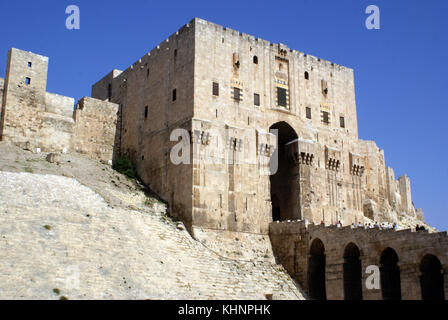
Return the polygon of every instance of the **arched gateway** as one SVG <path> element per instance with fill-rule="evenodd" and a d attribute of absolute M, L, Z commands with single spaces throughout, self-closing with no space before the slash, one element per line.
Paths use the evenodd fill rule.
<path fill-rule="evenodd" d="M 273 220 L 278 221 L 300 219 L 299 194 L 299 174 L 298 169 L 289 153 L 288 145 L 292 141 L 296 140 L 298 137 L 294 129 L 287 122 L 278 122 L 270 127 L 270 132 L 276 135 L 278 140 L 277 147 L 271 158 L 270 165 L 271 170 L 270 181 L 270 186 L 273 215 Z"/>

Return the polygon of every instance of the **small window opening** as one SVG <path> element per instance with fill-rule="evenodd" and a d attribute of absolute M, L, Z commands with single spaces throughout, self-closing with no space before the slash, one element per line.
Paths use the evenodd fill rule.
<path fill-rule="evenodd" d="M 309 73 L 306 71 L 304 74 L 305 79 L 308 80 L 309 80 Z"/>
<path fill-rule="evenodd" d="M 177 57 L 178 52 L 176 48 L 174 51 L 174 57 Z"/>
<path fill-rule="evenodd" d="M 237 88 L 233 88 L 233 96 L 234 100 L 239 102 L 240 100 L 241 102 L 241 89 Z"/>
<path fill-rule="evenodd" d="M 145 119 L 149 118 L 148 117 L 148 106 L 145 106 L 144 115 Z"/>
<path fill-rule="evenodd" d="M 254 95 L 254 105 L 256 106 L 260 106 L 260 95 L 256 93 Z"/>
<path fill-rule="evenodd" d="M 32 62 L 28 62 L 28 67 L 31 68 L 32 66 Z"/>
<path fill-rule="evenodd" d="M 311 109 L 310 107 L 306 107 L 306 118 L 308 119 L 312 119 L 311 113 Z"/>
<path fill-rule="evenodd" d="M 31 83 L 31 79 L 28 77 L 26 77 L 25 82 L 26 86 L 29 86 Z"/>
<path fill-rule="evenodd" d="M 278 106 L 285 107 L 287 107 L 287 90 L 283 88 L 277 87 L 277 94 Z"/>
<path fill-rule="evenodd" d="M 328 84 L 326 80 L 322 80 L 321 83 L 322 90 L 322 94 L 326 97 L 328 93 Z"/>
<path fill-rule="evenodd" d="M 340 126 L 341 128 L 345 128 L 345 119 L 342 115 L 340 118 Z"/>
<path fill-rule="evenodd" d="M 258 57 L 256 56 L 253 57 L 253 62 L 254 64 L 258 64 Z"/>
<path fill-rule="evenodd" d="M 112 94 L 112 85 L 110 84 L 108 84 L 108 99 L 111 100 Z"/>
<path fill-rule="evenodd" d="M 219 96 L 219 83 L 213 82 L 212 94 L 215 96 Z"/>
<path fill-rule="evenodd" d="M 326 124 L 329 124 L 329 113 L 325 111 L 322 111 L 322 122 Z"/>
<path fill-rule="evenodd" d="M 172 100 L 173 102 L 177 100 L 177 89 L 174 89 L 172 93 Z"/>

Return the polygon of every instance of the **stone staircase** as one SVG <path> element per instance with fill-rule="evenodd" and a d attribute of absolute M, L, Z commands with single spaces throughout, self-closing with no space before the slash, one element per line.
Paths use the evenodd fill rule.
<path fill-rule="evenodd" d="M 0 299 L 59 299 L 63 297 L 70 299 L 264 299 L 271 296 L 275 299 L 304 299 L 302 292 L 281 266 L 274 263 L 271 251 L 266 253 L 266 258 L 245 260 L 219 254 L 202 243 L 191 238 L 182 226 L 171 221 L 162 211 L 157 203 L 147 210 L 133 210 L 124 206 L 112 208 L 101 196 L 72 178 L 53 175 L 0 172 Z M 270 243 L 264 243 L 259 247 L 270 247 Z M 265 238 L 259 242 L 270 240 Z"/>

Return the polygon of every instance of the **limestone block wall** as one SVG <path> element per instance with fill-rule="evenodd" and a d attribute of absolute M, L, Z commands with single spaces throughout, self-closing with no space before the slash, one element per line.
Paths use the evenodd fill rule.
<path fill-rule="evenodd" d="M 90 158 L 107 161 L 113 159 L 116 134 L 117 122 L 118 105 L 104 101 L 86 97 L 83 97 L 78 103 L 74 112 L 74 116 L 75 124 L 71 142 L 73 150 L 80 153 L 88 155 Z"/>
<path fill-rule="evenodd" d="M 43 56 L 13 48 L 9 51 L 4 91 L 4 97 L 2 107 L 2 115 L 0 129 L 1 140 L 9 141 L 24 148 L 32 150 L 39 148 L 43 151 L 60 151 L 70 148 L 70 140 L 74 123 L 72 116 L 74 99 L 46 92 L 46 88 L 48 64 L 48 58 Z"/>
<path fill-rule="evenodd" d="M 309 122 L 314 127 L 332 130 L 357 138 L 357 124 L 353 74 L 353 70 L 288 48 L 282 44 L 275 44 L 204 20 L 195 19 L 196 40 L 195 61 L 195 116 L 207 119 L 232 121 L 235 126 L 246 127 L 248 118 L 250 123 L 267 128 L 273 123 L 264 123 L 268 113 L 273 118 L 283 118 L 282 114 L 293 115 L 304 123 L 306 118 L 306 107 L 311 107 L 311 118 Z M 277 104 L 277 87 L 285 87 L 288 92 L 287 107 L 283 108 Z M 234 87 L 239 87 L 242 92 L 242 100 L 235 104 L 231 98 Z M 322 109 L 329 110 L 331 119 L 328 125 L 321 122 Z M 212 82 L 219 83 L 220 93 L 217 98 L 212 95 Z M 345 128 L 340 128 L 339 115 L 345 115 Z M 254 105 L 254 94 L 260 95 L 260 106 Z M 326 82 L 327 93 L 323 94 L 322 81 Z M 308 71 L 308 80 L 304 77 Z M 218 109 L 218 117 L 215 116 Z"/>
<path fill-rule="evenodd" d="M 92 86 L 92 97 L 102 100 L 113 100 L 117 98 L 116 96 L 119 91 L 119 87 L 120 83 L 112 81 L 123 72 L 117 69 L 113 70 L 99 81 Z"/>
<path fill-rule="evenodd" d="M 193 72 L 194 68 L 194 52 L 195 48 L 194 25 L 188 24 L 182 28 L 144 56 L 122 73 L 113 72 L 94 85 L 92 89 L 92 96 L 99 99 L 110 98 L 111 101 L 120 105 L 119 122 L 119 147 L 120 153 L 127 155 L 136 166 L 137 171 L 142 180 L 161 196 L 170 206 L 170 212 L 174 215 L 180 217 L 189 227 L 192 223 L 192 164 L 191 159 L 186 163 L 175 165 L 171 160 L 171 148 L 179 142 L 170 140 L 171 134 L 175 129 L 181 128 L 190 131 L 192 126 L 191 119 L 193 114 L 194 84 Z M 190 147 L 187 153 L 192 152 Z"/>
<path fill-rule="evenodd" d="M 0 116 L 0 139 L 34 151 L 38 149 L 44 152 L 58 152 L 74 150 L 84 153 L 93 158 L 105 160 L 112 159 L 115 142 L 118 106 L 114 104 L 90 98 L 84 98 L 79 101 L 77 110 L 74 114 L 74 98 L 46 92 L 48 58 L 43 56 L 13 48 L 9 51 L 7 66 L 6 79 L 1 81 L 2 93 L 2 105 Z"/>
<path fill-rule="evenodd" d="M 45 111 L 45 94 L 48 64 L 48 59 L 49 58 L 12 48 L 9 52 L 6 72 L 4 97 L 2 108 L 2 118 L 0 128 L 0 140 L 13 141 L 20 146 L 25 147 L 29 145 L 36 148 L 39 144 L 39 132 L 43 124 L 42 115 Z"/>
<path fill-rule="evenodd" d="M 345 225 L 364 221 L 364 217 L 381 222 L 395 222 L 401 206 L 394 208 L 397 184 L 386 169 L 384 153 L 373 141 L 358 140 L 358 134 L 353 70 L 289 48 L 283 44 L 276 44 L 196 18 L 123 72 L 114 70 L 92 87 L 92 96 L 101 100 L 109 100 L 119 105 L 116 143 L 119 153 L 125 154 L 134 162 L 140 177 L 176 209 L 186 223 L 212 229 L 267 233 L 270 222 L 278 218 L 273 216 L 279 211 L 281 220 L 305 219 L 319 223 L 334 224 L 340 221 Z M 170 138 L 171 133 L 180 127 L 190 131 L 190 143 L 187 152 L 194 156 L 189 163 L 177 165 L 171 161 L 170 154 L 175 143 Z M 273 177 L 266 173 L 271 157 L 281 154 L 280 174 Z M 271 138 L 270 128 L 279 128 L 279 145 Z M 412 208 L 405 213 L 412 215 Z M 287 176 L 287 183 L 282 183 Z"/>
<path fill-rule="evenodd" d="M 287 216 L 291 219 L 303 218 L 334 223 L 341 219 L 352 222 L 362 217 L 363 213 L 360 177 L 350 175 L 349 152 L 358 152 L 357 139 L 357 123 L 352 70 L 288 48 L 281 44 L 273 44 L 261 39 L 199 19 L 195 19 L 196 40 L 195 59 L 195 93 L 194 110 L 195 118 L 210 122 L 215 131 L 225 137 L 233 133 L 227 133 L 230 127 L 236 136 L 251 136 L 245 132 L 268 132 L 272 125 L 282 121 L 288 123 L 299 139 L 310 141 L 314 146 L 313 163 L 297 163 L 298 168 L 294 178 L 301 187 L 295 187 L 300 199 L 295 196 L 287 200 L 291 209 Z M 199 200 L 193 210 L 200 224 L 213 228 L 228 228 L 239 231 L 267 232 L 269 222 L 273 220 L 269 175 L 260 174 L 260 159 L 258 151 L 264 146 L 248 138 L 235 153 L 241 157 L 257 158 L 253 171 L 249 166 L 207 165 L 204 160 L 196 161 L 194 176 L 202 183 L 194 186 L 194 197 Z M 337 150 L 341 155 L 339 172 L 329 170 L 326 166 L 326 146 Z M 283 108 L 278 103 L 277 88 L 287 89 L 287 106 Z M 328 112 L 330 120 L 328 124 L 322 121 L 322 111 Z M 234 99 L 235 89 L 239 89 L 241 94 L 239 102 Z M 217 95 L 213 91 L 213 85 L 218 87 Z M 312 119 L 306 116 L 308 107 Z M 339 117 L 344 117 L 343 128 Z M 212 143 L 202 148 L 213 148 Z M 220 182 L 211 182 L 213 176 Z M 306 149 L 303 143 L 298 149 Z"/>
<path fill-rule="evenodd" d="M 440 272 L 448 269 L 448 238 L 446 232 L 437 233 L 417 232 L 409 230 L 395 231 L 391 229 L 387 230 L 356 228 L 352 229 L 348 227 L 339 228 L 335 226 L 327 227 L 320 225 L 308 224 L 302 221 L 273 223 L 270 226 L 270 235 L 274 252 L 278 262 L 282 263 L 289 272 L 308 293 L 309 289 L 309 267 L 310 248 L 313 242 L 317 239 L 323 242 L 325 257 L 325 276 L 326 294 L 328 299 L 340 300 L 344 299 L 344 255 L 348 244 L 354 244 L 359 249 L 360 253 L 362 276 L 362 295 L 365 300 L 377 300 L 382 299 L 382 289 L 368 289 L 365 284 L 370 273 L 366 273 L 367 267 L 372 265 L 377 266 L 381 269 L 381 257 L 387 248 L 392 249 L 398 257 L 398 267 L 400 271 L 400 277 L 401 298 L 407 300 L 422 300 L 422 290 L 420 280 L 422 274 L 421 263 L 426 256 L 431 255 L 437 258 L 442 266 Z M 443 282 L 445 297 L 448 297 L 448 280 L 445 274 Z"/>
<path fill-rule="evenodd" d="M 74 109 L 74 98 L 64 96 L 52 93 L 46 92 L 45 99 L 45 110 L 47 113 L 51 113 L 67 117 L 72 117 Z"/>

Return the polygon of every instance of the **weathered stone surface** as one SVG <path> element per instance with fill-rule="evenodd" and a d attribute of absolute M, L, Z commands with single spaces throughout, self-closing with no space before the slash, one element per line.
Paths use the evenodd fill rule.
<path fill-rule="evenodd" d="M 448 237 L 446 232 L 432 233 L 408 229 L 396 231 L 392 229 L 381 230 L 377 228 L 372 229 L 330 226 L 309 224 L 303 221 L 274 223 L 270 224 L 270 235 L 274 252 L 278 262 L 282 263 L 291 275 L 295 278 L 305 291 L 309 293 L 311 284 L 309 274 L 311 270 L 310 261 L 312 244 L 316 241 L 321 241 L 323 245 L 325 258 L 325 269 L 324 273 L 327 299 L 344 300 L 344 276 L 344 264 L 347 260 L 346 250 L 349 245 L 354 245 L 360 251 L 361 271 L 359 280 L 362 285 L 362 298 L 368 300 L 382 300 L 382 288 L 372 289 L 366 286 L 367 279 L 371 273 L 366 271 L 368 266 L 376 266 L 381 270 L 382 266 L 381 257 L 387 249 L 391 249 L 397 254 L 399 271 L 398 282 L 401 289 L 401 298 L 407 300 L 422 300 L 421 280 L 423 259 L 430 255 L 439 260 L 440 264 L 439 274 L 448 270 Z M 442 284 L 446 297 L 448 297 L 448 280 L 445 275 Z"/>
<path fill-rule="evenodd" d="M 399 212 L 415 217 L 415 209 L 412 204 L 409 178 L 395 179 L 392 169 L 386 168 L 384 153 L 373 141 L 359 140 L 357 121 L 353 70 L 289 48 L 282 44 L 276 44 L 196 18 L 123 72 L 116 69 L 92 86 L 92 94 L 95 98 L 115 102 L 121 106 L 118 119 L 117 149 L 132 159 L 141 178 L 168 202 L 177 216 L 182 219 L 190 230 L 195 227 L 267 234 L 269 223 L 275 220 L 305 219 L 319 223 L 335 224 L 340 220 L 344 225 L 371 220 L 382 222 L 397 222 Z M 190 131 L 190 143 L 186 151 L 190 159 L 188 163 L 174 165 L 170 157 L 173 144 L 170 135 L 178 127 Z M 271 158 L 280 154 L 278 174 L 270 177 L 267 173 Z M 279 129 L 279 146 L 273 134 L 269 133 L 270 128 Z M 279 101 L 278 93 L 285 92 L 285 103 Z M 240 93 L 239 99 L 235 99 L 235 91 Z"/>
<path fill-rule="evenodd" d="M 107 102 L 90 98 L 84 98 L 79 101 L 74 113 L 74 99 L 72 98 L 46 92 L 48 58 L 43 56 L 12 48 L 9 53 L 5 81 L 0 81 L 1 90 L 0 95 L 1 108 L 0 115 L 0 141 L 9 141 L 23 148 L 34 150 L 38 148 L 45 152 L 60 152 L 65 149 L 76 150 L 87 154 L 92 158 L 106 161 L 112 159 L 114 149 L 118 106 Z M 88 111 L 81 112 L 84 108 Z"/>
<path fill-rule="evenodd" d="M 51 163 L 53 163 L 60 164 L 61 162 L 61 155 L 59 154 L 53 153 L 49 153 L 46 158 L 47 161 Z"/>
<path fill-rule="evenodd" d="M 65 153 L 72 151 L 107 162 L 119 155 L 125 155 L 134 163 L 139 177 L 168 204 L 168 208 L 155 204 L 150 212 L 163 210 L 184 223 L 171 225 L 172 231 L 184 234 L 184 227 L 197 241 L 193 242 L 224 261 L 240 261 L 235 264 L 250 273 L 249 262 L 259 261 L 264 273 L 273 263 L 273 249 L 268 239 L 269 227 L 274 250 L 287 270 L 306 287 L 307 262 L 302 260 L 310 251 L 308 237 L 319 230 L 324 245 L 337 253 L 353 235 L 366 249 L 369 263 L 377 262 L 378 245 L 404 246 L 399 255 L 405 258 L 403 287 L 408 298 L 419 298 L 415 283 L 416 259 L 409 258 L 416 249 L 421 254 L 445 246 L 443 236 L 409 233 L 403 238 L 400 233 L 325 229 L 323 225 L 395 222 L 401 228 L 423 224 L 431 232 L 435 231 L 424 223 L 424 211 L 413 207 L 410 179 L 405 175 L 396 179 L 393 169 L 386 167 L 384 152 L 372 141 L 359 140 L 358 133 L 353 70 L 237 31 L 196 18 L 124 71 L 114 70 L 92 86 L 92 98 L 81 98 L 72 114 L 74 99 L 46 92 L 48 58 L 16 49 L 10 50 L 5 81 L 0 78 L 0 139 L 36 153 L 34 170 L 28 163 L 2 164 L 9 170 L 39 171 L 56 170 L 42 166 L 40 152 L 62 152 L 58 173 L 76 177 L 107 199 L 107 204 L 121 208 L 116 212 L 102 207 L 91 214 L 102 216 L 112 225 L 95 225 L 82 241 L 99 240 L 98 246 L 83 249 L 87 256 L 99 256 L 111 246 L 120 260 L 120 272 L 125 272 L 124 261 L 139 260 L 139 255 L 126 256 L 126 245 L 135 246 L 134 236 L 146 243 L 156 243 L 157 237 L 148 237 L 140 214 L 148 212 L 142 204 L 142 195 L 123 193 L 114 175 L 104 168 L 111 180 L 109 184 L 101 174 L 84 173 L 64 161 L 84 162 Z M 228 265 L 221 261 L 222 270 L 210 256 L 179 245 L 190 238 L 160 247 L 177 255 L 179 248 L 191 250 L 189 263 L 210 260 L 204 267 L 227 276 L 215 280 L 224 287 L 229 281 Z M 328 298 L 340 299 L 342 258 L 330 256 Z M 206 292 L 213 292 L 209 297 L 221 296 L 207 286 L 204 292 L 201 287 L 212 278 L 198 276 L 202 271 L 193 268 L 188 276 L 194 281 L 182 284 L 203 298 Z M 228 291 L 245 292 L 243 296 L 275 299 L 282 296 L 278 286 L 265 292 L 255 285 L 250 293 L 233 281 Z M 133 217 L 129 223 L 138 225 L 138 233 L 120 233 L 120 244 L 111 240 L 115 234 L 104 229 L 108 226 L 120 230 L 115 223 L 128 223 L 120 217 L 125 213 Z M 61 213 L 56 208 L 50 218 L 60 213 L 64 228 L 73 233 L 80 232 L 79 226 L 65 226 L 67 215 L 79 216 L 80 209 Z M 33 212 L 25 205 L 19 209 L 7 204 L 13 213 L 41 217 L 50 206 Z M 173 147 L 178 147 L 181 135 L 184 139 L 181 144 L 188 159 L 180 164 L 173 162 Z M 294 220 L 323 224 L 322 228 L 298 228 Z M 17 225 L 30 232 L 36 226 L 20 220 Z M 107 295 L 108 279 L 97 288 Z M 139 276 L 150 270 L 137 265 Z M 132 292 L 131 297 L 141 297 L 145 290 Z M 185 297 L 188 290 L 178 289 L 178 297 Z M 146 247 L 142 255 L 158 255 Z M 259 280 L 259 274 L 246 284 L 251 286 Z M 286 221 L 280 227 L 271 225 L 276 220 Z M 175 288 L 168 280 L 163 291 Z M 366 298 L 379 298 L 378 294 L 366 293 Z M 272 285 L 272 278 L 259 282 Z M 41 252 L 31 244 L 30 251 Z M 238 282 L 241 275 L 233 275 Z M 120 277 L 114 273 L 114 282 Z"/>
<path fill-rule="evenodd" d="M 282 267 L 265 261 L 240 261 L 219 256 L 191 238 L 188 233 L 177 229 L 175 224 L 163 219 L 158 215 L 149 215 L 141 212 L 119 208 L 111 209 L 100 196 L 71 178 L 23 173 L 0 172 L 0 269 L 0 299 L 59 299 L 58 295 L 53 292 L 54 288 L 60 289 L 60 294 L 71 299 L 266 299 L 264 294 L 273 294 L 282 299 L 304 299 Z M 73 279 L 78 273 L 79 281 Z"/>

